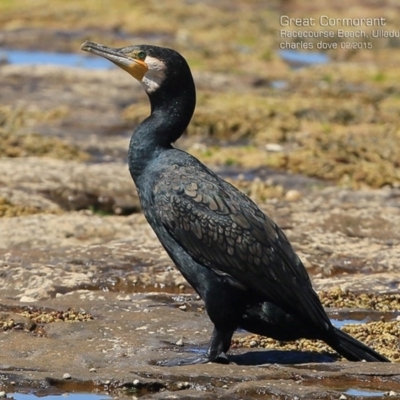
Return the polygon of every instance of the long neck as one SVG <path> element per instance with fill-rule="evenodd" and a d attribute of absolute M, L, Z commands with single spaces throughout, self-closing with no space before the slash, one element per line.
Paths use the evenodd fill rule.
<path fill-rule="evenodd" d="M 181 136 L 189 123 L 194 111 L 195 105 L 195 88 L 194 88 L 193 80 L 188 82 L 185 86 L 160 88 L 159 91 L 149 94 L 151 106 L 151 113 L 134 131 L 130 142 L 128 158 L 130 172 L 135 182 L 139 179 L 145 169 L 154 158 L 161 152 L 172 148 L 171 144 Z"/>

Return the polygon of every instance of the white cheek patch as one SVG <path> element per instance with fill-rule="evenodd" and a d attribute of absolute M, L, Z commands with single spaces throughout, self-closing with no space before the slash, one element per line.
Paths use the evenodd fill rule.
<path fill-rule="evenodd" d="M 148 67 L 148 70 L 144 76 L 141 82 L 146 92 L 151 93 L 157 90 L 161 85 L 165 77 L 166 65 L 161 61 L 153 57 L 147 56 L 145 60 L 144 60 Z"/>

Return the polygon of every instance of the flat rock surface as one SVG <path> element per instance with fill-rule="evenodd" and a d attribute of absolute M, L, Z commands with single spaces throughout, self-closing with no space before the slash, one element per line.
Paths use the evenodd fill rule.
<path fill-rule="evenodd" d="M 122 294 L 109 292 L 77 290 L 46 301 L 36 301 L 34 306 L 58 310 L 68 307 L 90 311 L 94 320 L 83 322 L 57 322 L 46 324 L 39 336 L 23 331 L 7 331 L 1 335 L 1 367 L 3 376 L 7 376 L 19 386 L 32 386 L 51 385 L 59 390 L 75 387 L 90 389 L 93 381 L 100 387 L 104 385 L 112 389 L 123 387 L 137 388 L 137 393 L 147 398 L 145 393 L 152 392 L 151 398 L 167 398 L 172 394 L 197 398 L 256 398 L 261 395 L 291 396 L 298 395 L 302 398 L 337 398 L 349 388 L 385 392 L 400 390 L 399 376 L 400 372 L 398 364 L 385 364 L 336 362 L 327 362 L 326 356 L 304 352 L 266 351 L 255 350 L 245 351 L 234 351 L 230 358 L 232 363 L 228 365 L 211 364 L 181 367 L 158 367 L 155 362 L 183 356 L 192 356 L 205 350 L 210 333 L 210 324 L 200 308 L 202 304 L 191 295 L 172 296 L 161 292 L 148 293 Z M 11 301 L 3 301 L 1 308 L 11 310 L 21 305 Z M 62 378 L 67 373 L 73 378 L 68 381 Z M 186 305 L 187 309 L 183 310 L 181 305 Z"/>
<path fill-rule="evenodd" d="M 232 351 L 231 364 L 227 366 L 213 364 L 182 367 L 163 367 L 155 365 L 157 361 L 195 355 L 205 350 L 211 333 L 211 325 L 202 308 L 202 303 L 192 292 L 164 252 L 141 214 L 126 216 L 101 216 L 85 210 L 58 214 L 42 214 L 2 219 L 0 234 L 0 285 L 2 289 L 0 308 L 3 312 L 17 312 L 23 307 L 53 310 L 83 310 L 94 318 L 90 321 L 76 322 L 58 322 L 42 324 L 39 333 L 23 324 L 21 329 L 8 330 L 0 335 L 1 348 L 0 365 L 2 373 L 21 387 L 46 385 L 55 390 L 68 390 L 75 384 L 87 391 L 96 383 L 112 390 L 121 386 L 134 388 L 137 395 L 154 398 L 167 398 L 170 394 L 192 398 L 258 398 L 263 394 L 309 398 L 337 398 L 349 388 L 386 392 L 400 390 L 400 364 L 387 365 L 343 362 L 326 363 L 327 359 L 322 354 L 252 349 L 239 349 Z M 262 207 L 281 224 L 306 264 L 318 290 L 336 286 L 370 292 L 398 292 L 400 279 L 399 223 L 398 194 L 395 190 L 351 191 L 326 188 L 294 202 L 267 203 Z M 72 380 L 63 380 L 64 373 L 70 373 Z M 43 162 L 43 177 L 49 162 Z"/>

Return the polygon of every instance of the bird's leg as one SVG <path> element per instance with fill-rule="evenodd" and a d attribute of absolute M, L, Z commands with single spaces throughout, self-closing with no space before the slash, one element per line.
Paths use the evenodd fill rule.
<path fill-rule="evenodd" d="M 229 364 L 227 353 L 231 345 L 231 340 L 234 332 L 239 325 L 246 307 L 248 295 L 243 289 L 233 286 L 223 278 L 218 276 L 208 269 L 202 268 L 194 270 L 197 275 L 188 277 L 191 284 L 198 289 L 204 302 L 207 313 L 214 325 L 208 349 L 205 353 L 196 358 L 175 360 L 168 361 L 159 365 L 183 365 L 198 364 L 212 362 L 224 364 Z"/>
<path fill-rule="evenodd" d="M 209 361 L 218 363 L 227 364 L 229 363 L 228 357 L 226 353 L 227 353 L 231 345 L 231 341 L 234 330 L 222 330 L 215 327 L 214 328 L 211 338 L 210 344 L 208 349 L 206 355 Z"/>
<path fill-rule="evenodd" d="M 163 362 L 159 362 L 156 364 L 163 366 L 182 366 L 187 365 L 202 364 L 212 362 L 224 364 L 228 364 L 229 362 L 227 354 L 231 344 L 231 339 L 234 332 L 233 330 L 222 330 L 214 327 L 210 342 L 209 348 L 205 354 L 201 356 L 193 358 L 177 359 L 170 360 Z"/>

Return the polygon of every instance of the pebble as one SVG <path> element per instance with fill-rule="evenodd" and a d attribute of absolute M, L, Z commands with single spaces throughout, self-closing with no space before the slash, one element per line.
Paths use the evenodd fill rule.
<path fill-rule="evenodd" d="M 186 305 L 182 305 L 178 307 L 180 308 L 179 309 L 183 311 L 186 311 L 187 307 Z"/>
<path fill-rule="evenodd" d="M 291 202 L 295 202 L 301 199 L 302 195 L 298 190 L 292 189 L 290 190 L 288 190 L 285 195 L 285 200 Z"/>
<path fill-rule="evenodd" d="M 68 373 L 64 373 L 63 375 L 63 379 L 67 379 L 65 380 L 71 379 L 71 375 Z"/>
<path fill-rule="evenodd" d="M 339 399 L 340 400 L 347 400 L 347 397 L 343 394 L 342 394 Z"/>
<path fill-rule="evenodd" d="M 178 389 L 186 389 L 190 387 L 190 383 L 188 382 L 179 382 L 177 385 Z"/>
<path fill-rule="evenodd" d="M 138 386 L 140 384 L 140 380 L 139 379 L 135 379 L 133 382 L 134 387 L 135 386 Z"/>
<path fill-rule="evenodd" d="M 34 298 L 29 296 L 23 295 L 22 297 L 21 295 L 20 302 L 22 302 L 31 303 L 36 301 L 38 300 Z"/>
<path fill-rule="evenodd" d="M 127 301 L 131 300 L 131 296 L 130 295 L 122 296 L 124 295 L 119 295 L 116 297 L 118 301 Z"/>
<path fill-rule="evenodd" d="M 180 346 L 184 346 L 184 343 L 183 338 L 180 338 L 175 344 L 175 345 Z"/>
<path fill-rule="evenodd" d="M 0 398 L 7 398 L 7 396 L 5 391 L 0 391 Z"/>
<path fill-rule="evenodd" d="M 91 368 L 90 367 L 89 372 L 97 372 L 96 368 Z"/>
<path fill-rule="evenodd" d="M 265 145 L 265 150 L 269 152 L 282 152 L 284 147 L 279 144 L 275 143 L 269 143 Z"/>

